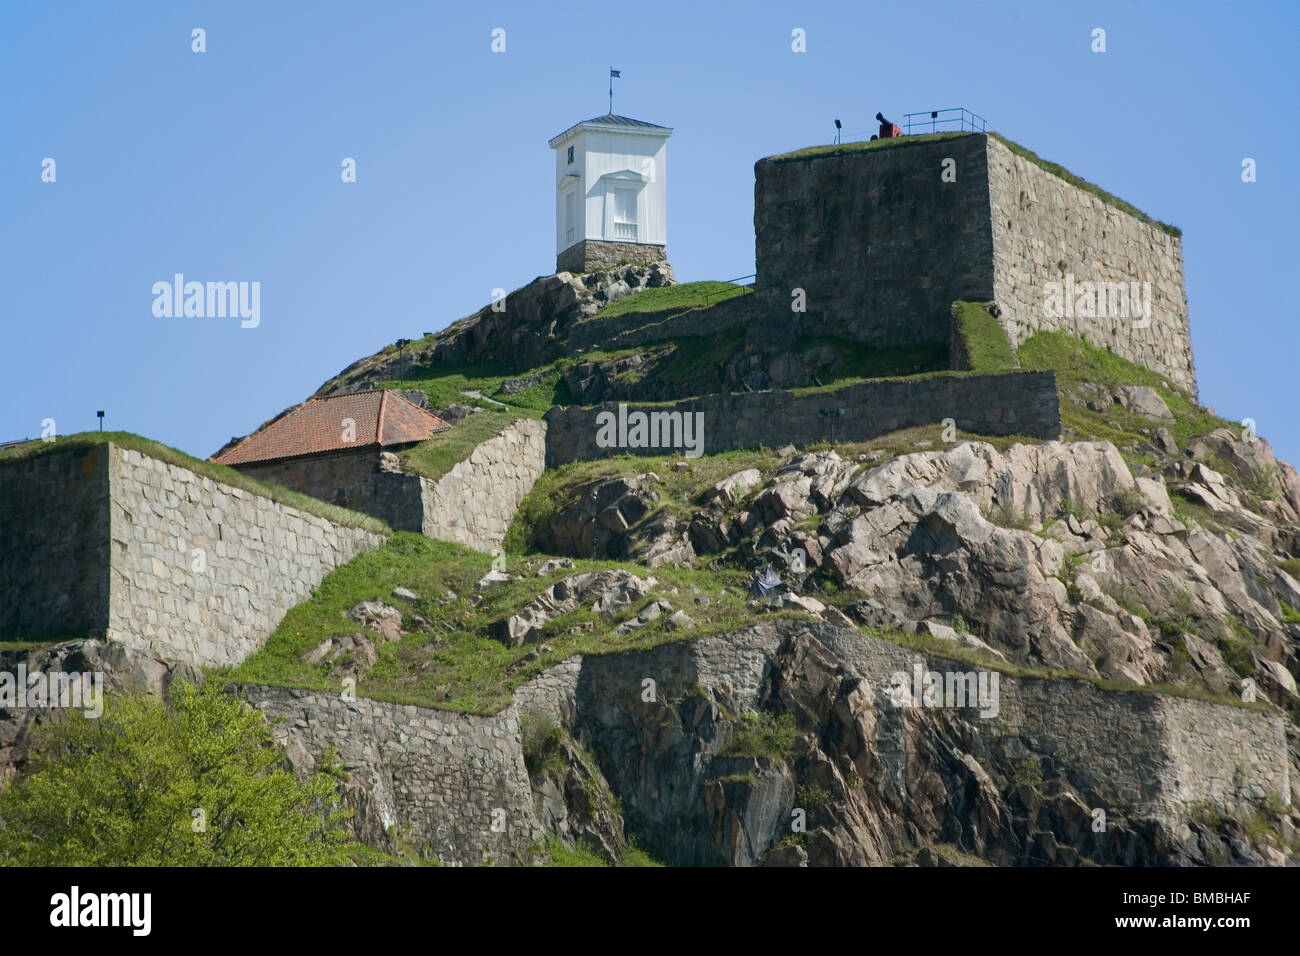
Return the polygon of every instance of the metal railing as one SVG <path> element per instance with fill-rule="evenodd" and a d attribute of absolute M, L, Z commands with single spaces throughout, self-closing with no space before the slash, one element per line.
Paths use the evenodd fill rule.
<path fill-rule="evenodd" d="M 745 282 L 742 280 L 756 280 L 756 274 L 750 274 L 748 275 L 726 280 L 720 280 L 730 284 L 740 285 L 743 288 L 750 288 L 754 286 L 754 281 Z M 705 308 L 711 305 L 711 297 L 709 293 L 705 293 Z"/>
<path fill-rule="evenodd" d="M 941 132 L 988 132 L 992 128 L 986 119 L 961 107 L 904 114 L 904 123 L 899 125 L 905 135 L 916 135 Z M 863 132 L 841 133 L 838 138 L 838 143 L 850 143 L 867 141 L 878 133 L 878 127 Z"/>
<path fill-rule="evenodd" d="M 905 135 L 913 135 L 942 132 L 989 132 L 990 126 L 984 118 L 964 108 L 951 108 L 930 111 L 904 114 L 904 121 L 901 125 Z"/>

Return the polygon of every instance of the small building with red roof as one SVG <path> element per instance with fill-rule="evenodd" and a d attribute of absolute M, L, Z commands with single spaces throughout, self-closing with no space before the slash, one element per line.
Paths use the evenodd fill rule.
<path fill-rule="evenodd" d="M 272 482 L 320 499 L 380 518 L 395 529 L 421 531 L 423 518 L 419 477 L 402 473 L 394 453 L 411 447 L 452 426 L 395 391 L 384 388 L 313 398 L 277 418 L 253 434 L 221 450 L 211 459 L 261 480 Z"/>

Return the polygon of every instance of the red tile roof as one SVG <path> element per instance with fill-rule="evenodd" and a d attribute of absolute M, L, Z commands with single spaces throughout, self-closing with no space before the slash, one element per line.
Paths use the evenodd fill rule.
<path fill-rule="evenodd" d="M 449 427 L 448 423 L 390 390 L 373 389 L 310 400 L 239 443 L 213 460 L 221 464 L 232 465 L 270 461 L 334 451 L 376 448 L 419 442 Z M 351 441 L 344 440 L 349 430 L 344 423 L 349 419 L 353 422 Z"/>

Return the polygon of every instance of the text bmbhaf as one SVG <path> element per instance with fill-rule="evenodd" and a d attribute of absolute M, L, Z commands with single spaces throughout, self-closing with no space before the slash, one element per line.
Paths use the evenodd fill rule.
<path fill-rule="evenodd" d="M 0 671 L 0 708 L 8 710 L 27 708 L 80 708 L 87 717 L 99 718 L 103 712 L 103 676 L 102 672 L 86 673 L 57 671 L 49 674 L 38 671 L 29 674 L 26 663 L 20 663 L 15 672 Z"/>
<path fill-rule="evenodd" d="M 1073 273 L 1066 273 L 1063 282 L 1051 281 L 1044 284 L 1044 309 L 1047 318 L 1132 318 L 1137 320 L 1134 327 L 1145 328 L 1152 317 L 1152 294 L 1150 281 L 1126 281 L 1117 282 L 1097 281 L 1076 281 Z"/>
<path fill-rule="evenodd" d="M 135 936 L 149 936 L 151 929 L 151 893 L 89 893 L 82 896 L 77 885 L 73 885 L 69 893 L 56 893 L 51 898 L 50 925 L 56 927 L 131 927 Z"/>
<path fill-rule="evenodd" d="M 185 282 L 183 274 L 177 273 L 171 283 L 161 281 L 153 283 L 152 292 L 154 296 L 153 315 L 160 318 L 181 317 L 210 318 L 242 317 L 241 328 L 256 328 L 260 323 L 260 282 Z"/>
<path fill-rule="evenodd" d="M 617 415 L 608 409 L 596 415 L 596 445 L 601 448 L 685 448 L 685 457 L 698 458 L 703 454 L 704 412 L 658 411 L 648 412 L 640 411 L 628 412 L 626 405 L 619 403 Z"/>
<path fill-rule="evenodd" d="M 894 672 L 891 676 L 890 697 L 894 707 L 957 708 L 978 707 L 981 718 L 995 718 L 1000 711 L 999 696 L 999 673 L 990 671 L 952 672 L 925 671 L 919 660 L 914 663 L 910 684 L 906 672 Z"/>

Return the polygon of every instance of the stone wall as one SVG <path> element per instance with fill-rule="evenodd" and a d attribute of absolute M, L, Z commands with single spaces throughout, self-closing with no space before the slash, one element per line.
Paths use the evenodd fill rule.
<path fill-rule="evenodd" d="M 951 303 L 959 298 L 985 302 L 994 296 L 994 279 L 984 136 L 970 135 L 934 141 L 809 157 L 779 157 L 760 160 L 755 166 L 755 214 L 757 292 L 771 303 L 767 333 L 784 327 L 790 340 L 806 335 L 839 335 L 873 347 L 907 347 L 920 344 L 947 344 Z M 958 174 L 955 183 L 940 182 L 944 158 L 955 158 Z M 792 313 L 792 293 L 797 288 L 806 293 L 806 314 Z"/>
<path fill-rule="evenodd" d="M 853 631 L 817 622 L 765 619 L 742 629 L 622 653 L 570 657 L 518 687 L 508 708 L 493 716 L 468 715 L 315 691 L 245 685 L 239 692 L 278 724 L 275 733 L 298 768 L 309 768 L 330 749 L 351 775 L 343 791 L 359 838 L 392 848 L 387 829 L 397 823 L 415 850 L 450 864 L 509 863 L 543 839 L 523 758 L 519 723 L 530 713 L 547 713 L 598 753 L 610 786 L 622 802 L 630 835 L 650 835 L 669 863 L 727 863 L 711 844 L 718 776 L 731 766 L 754 773 L 752 762 L 717 755 L 726 738 L 693 732 L 720 716 L 714 700 L 737 713 L 764 708 L 776 680 L 792 677 L 795 662 L 825 662 L 835 676 L 827 691 L 859 685 L 877 716 L 871 748 L 880 758 L 866 782 L 888 801 L 911 799 L 902 782 L 917 779 L 951 756 L 917 744 L 917 723 L 891 704 L 890 677 L 920 660 L 925 670 L 968 672 L 972 665 L 929 656 Z M 934 731 L 1009 780 L 1020 761 L 1037 758 L 1058 769 L 1085 801 L 1118 821 L 1153 820 L 1177 830 L 1194 801 L 1240 809 L 1271 791 L 1290 795 L 1283 723 L 1281 716 L 1145 692 L 1104 691 L 1085 681 L 1000 677 L 997 715 L 985 720 L 969 709 L 953 711 Z M 766 826 L 775 840 L 789 817 L 791 793 L 778 787 L 771 791 L 786 802 L 758 822 L 754 803 L 740 807 L 750 837 Z M 656 701 L 645 698 L 647 677 L 655 681 Z"/>
<path fill-rule="evenodd" d="M 1111 816 L 1152 818 L 1172 827 L 1181 824 L 1190 802 L 1240 807 L 1273 791 L 1285 800 L 1291 794 L 1283 717 L 1237 707 L 1141 691 L 1108 691 L 1082 680 L 1049 680 L 999 675 L 998 714 L 986 720 L 967 709 L 968 751 L 1008 770 L 1028 758 L 1062 765 L 1072 786 Z M 859 674 L 869 682 L 877 710 L 898 713 L 887 695 L 893 673 L 910 674 L 917 659 L 925 670 L 966 673 L 973 665 L 916 652 L 863 634 L 818 623 L 762 622 L 743 630 L 661 645 L 647 651 L 573 659 L 546 672 L 516 691 L 514 708 L 521 714 L 533 709 L 549 712 L 590 739 L 609 745 L 615 737 L 637 729 L 623 723 L 627 715 L 646 708 L 640 698 L 645 677 L 655 679 L 660 698 L 680 708 L 704 686 L 741 712 L 760 707 L 777 653 L 804 654 L 795 645 L 821 643 L 842 668 L 842 681 Z M 668 768 L 627 767 L 616 771 L 610 782 L 632 812 L 638 803 L 649 814 L 656 803 L 672 808 L 672 792 L 692 786 L 689 773 L 667 774 Z M 884 761 L 877 787 L 904 775 L 904 768 L 888 763 L 915 759 L 903 745 L 904 725 L 882 719 L 876 744 Z M 883 738 L 898 733 L 898 746 Z"/>
<path fill-rule="evenodd" d="M 61 632 L 100 633 L 108 626 L 109 557 L 108 448 L 102 444 L 39 455 L 27 460 L 0 465 L 0 638 L 31 637 Z"/>
<path fill-rule="evenodd" d="M 1180 239 L 1068 183 L 1018 155 L 995 138 L 987 137 L 987 175 L 993 219 L 995 297 L 1002 311 L 1000 319 L 1014 348 L 1039 329 L 1066 329 L 1168 377 L 1170 381 L 1195 394 L 1197 389 L 1191 345 Z M 1046 282 L 1065 283 L 1067 273 L 1077 282 L 1150 283 L 1152 316 L 1140 320 L 1131 316 L 1055 317 L 1048 315 Z"/>
<path fill-rule="evenodd" d="M 756 163 L 755 210 L 757 289 L 766 314 L 751 326 L 751 344 L 776 349 L 803 334 L 843 336 L 877 348 L 947 344 L 949 307 L 955 300 L 997 301 L 1013 349 L 1038 330 L 1067 329 L 1169 378 L 1171 382 L 1196 393 L 1180 240 L 1019 156 L 992 135 L 972 133 L 946 138 L 809 156 L 790 155 L 765 159 Z M 1151 319 L 1105 316 L 1049 315 L 1047 283 L 1061 283 L 1063 296 L 1068 276 L 1075 282 L 1150 283 Z M 806 291 L 806 314 L 791 313 L 792 289 Z M 943 181 L 944 160 L 953 159 L 956 181 Z"/>
<path fill-rule="evenodd" d="M 288 610 L 305 600 L 332 569 L 384 541 L 380 534 L 344 526 L 128 449 L 110 444 L 109 479 L 112 548 L 108 637 L 133 647 L 150 649 L 164 658 L 207 666 L 236 664 L 260 647 Z"/>
<path fill-rule="evenodd" d="M 358 815 L 351 825 L 380 846 L 387 828 L 398 823 L 419 854 L 450 864 L 508 864 L 543 837 L 535 815 L 519 734 L 519 723 L 513 708 L 493 716 L 476 716 L 360 698 L 345 702 L 341 694 L 247 685 L 239 692 L 270 719 L 282 721 L 273 731 L 281 743 L 317 758 L 329 748 L 351 776 L 349 802 Z"/>
<path fill-rule="evenodd" d="M 420 482 L 417 477 L 400 473 L 395 458 L 372 448 L 367 450 L 325 454 L 309 457 L 239 466 L 239 471 L 259 480 L 275 483 L 336 505 L 365 513 L 384 521 L 395 530 L 420 531 L 423 523 Z"/>
<path fill-rule="evenodd" d="M 520 504 L 546 466 L 546 423 L 531 419 L 521 419 L 514 422 L 495 437 L 479 444 L 467 458 L 458 463 L 439 480 L 422 479 L 423 532 L 429 536 L 463 544 L 481 551 L 489 551 L 500 546 Z"/>
<path fill-rule="evenodd" d="M 621 264 L 633 264 L 648 265 L 667 262 L 665 246 L 660 245 L 586 239 L 570 246 L 557 256 L 556 272 L 566 272 L 582 274 L 609 270 Z"/>
<path fill-rule="evenodd" d="M 51 452 L 30 461 L 0 465 L 0 496 L 4 509 L 0 534 L 0 594 L 4 594 L 5 636 L 36 636 L 93 631 L 128 648 L 151 652 L 166 660 L 202 666 L 236 664 L 261 645 L 289 609 L 304 600 L 331 569 L 383 541 L 379 534 L 341 525 L 105 441 L 102 445 Z"/>
<path fill-rule="evenodd" d="M 953 419 L 959 429 L 983 435 L 1021 435 L 1053 439 L 1060 436 L 1059 405 L 1053 371 L 974 376 L 946 375 L 861 382 L 832 392 L 797 395 L 789 390 L 709 395 L 672 404 L 627 406 L 628 413 L 639 409 L 648 413 L 704 413 L 704 455 L 741 448 L 778 447 L 788 443 L 800 446 L 829 439 L 831 420 L 821 414 L 823 409 L 840 408 L 843 414 L 833 420 L 835 441 L 864 441 L 895 430 Z M 556 407 L 547 412 L 547 467 L 627 453 L 650 455 L 671 454 L 673 448 L 602 448 L 597 445 L 597 415 L 606 411 L 618 414 L 618 404 L 610 403 L 589 407 Z"/>

